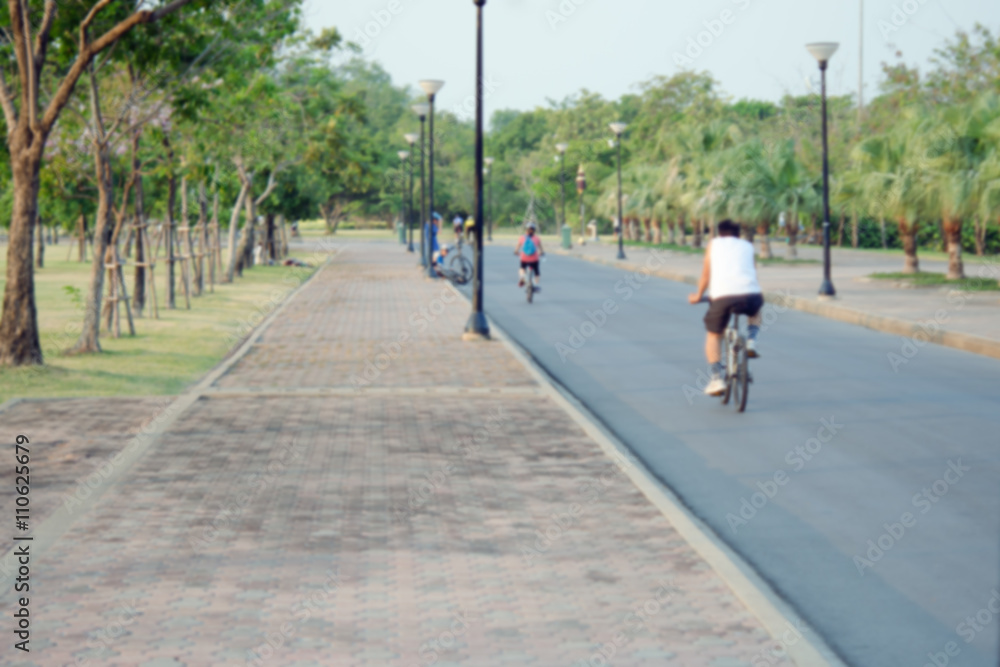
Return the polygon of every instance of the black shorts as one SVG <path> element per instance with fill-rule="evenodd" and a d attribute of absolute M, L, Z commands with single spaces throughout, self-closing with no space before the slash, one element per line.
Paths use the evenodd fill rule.
<path fill-rule="evenodd" d="M 536 276 L 540 276 L 540 262 L 536 260 L 536 261 L 529 262 L 521 261 L 521 269 L 524 270 L 530 267 L 533 269 Z"/>
<path fill-rule="evenodd" d="M 707 331 L 716 334 L 722 334 L 728 325 L 731 314 L 739 314 L 753 317 L 759 313 L 764 303 L 763 294 L 749 294 L 729 296 L 711 300 L 710 306 L 704 320 Z"/>

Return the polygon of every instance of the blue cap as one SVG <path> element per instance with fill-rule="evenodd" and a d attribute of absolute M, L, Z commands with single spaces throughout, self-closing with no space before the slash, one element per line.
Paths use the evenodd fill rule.
<path fill-rule="evenodd" d="M 434 220 L 440 220 L 443 218 L 442 217 L 439 213 L 435 212 L 434 212 L 432 216 Z"/>

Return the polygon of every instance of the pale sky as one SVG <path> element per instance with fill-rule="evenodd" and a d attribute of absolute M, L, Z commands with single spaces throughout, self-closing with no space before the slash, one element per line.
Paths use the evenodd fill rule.
<path fill-rule="evenodd" d="M 695 69 L 710 71 L 734 99 L 749 97 L 778 101 L 784 93 L 803 94 L 809 90 L 808 77 L 818 81 L 818 67 L 803 45 L 812 41 L 835 41 L 841 44 L 830 65 L 828 82 L 831 94 L 855 94 L 858 88 L 859 38 L 859 0 L 493 0 L 488 0 L 485 11 L 485 71 L 490 91 L 485 102 L 487 120 L 496 109 L 533 109 L 586 88 L 612 100 L 635 89 L 636 84 L 658 74 L 670 75 L 680 70 L 677 58 L 689 58 Z M 472 99 L 475 85 L 475 6 L 471 0 L 307 0 L 307 23 L 314 30 L 335 25 L 347 39 L 364 46 L 364 55 L 381 63 L 397 85 L 413 85 L 422 78 L 444 79 L 446 84 L 438 96 L 440 106 L 455 110 Z M 876 93 L 882 61 L 895 61 L 895 52 L 900 49 L 907 63 L 925 65 L 932 52 L 960 29 L 970 29 L 978 20 L 997 32 L 1000 28 L 1000 2 L 990 0 L 864 0 L 864 76 L 866 100 Z"/>

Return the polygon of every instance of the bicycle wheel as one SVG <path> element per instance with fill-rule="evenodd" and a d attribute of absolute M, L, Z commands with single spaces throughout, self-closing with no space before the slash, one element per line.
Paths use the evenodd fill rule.
<path fill-rule="evenodd" d="M 722 353 L 721 358 L 724 364 L 724 375 L 725 389 L 722 398 L 722 405 L 728 405 L 732 392 L 734 381 L 732 370 L 733 366 L 730 359 L 730 349 L 731 343 L 727 331 L 723 338 Z"/>
<path fill-rule="evenodd" d="M 741 344 L 738 348 L 737 355 L 737 372 L 735 380 L 733 384 L 736 395 L 734 402 L 739 412 L 744 412 L 746 407 L 748 396 L 748 381 L 749 377 L 748 368 L 748 359 L 745 346 Z"/>
<path fill-rule="evenodd" d="M 527 301 L 530 305 L 533 301 L 534 289 L 534 270 L 529 267 L 526 273 L 526 287 Z"/>
<path fill-rule="evenodd" d="M 456 261 L 457 266 L 452 267 L 458 277 L 459 284 L 463 285 L 469 282 L 473 277 L 474 269 L 472 261 L 463 256 L 456 257 Z"/>

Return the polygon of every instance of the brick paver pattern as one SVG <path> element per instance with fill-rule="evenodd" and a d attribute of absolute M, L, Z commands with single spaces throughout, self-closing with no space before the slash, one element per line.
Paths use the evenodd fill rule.
<path fill-rule="evenodd" d="M 432 306 L 446 295 L 446 286 L 421 279 L 411 257 L 392 245 L 353 246 L 298 294 L 243 359 L 216 384 L 222 393 L 203 396 L 145 456 L 33 566 L 32 654 L 11 655 L 9 637 L 0 648 L 0 663 L 10 665 L 429 665 L 748 665 L 759 656 L 770 656 L 768 635 L 716 575 L 620 471 L 629 461 L 614 462 L 551 400 L 500 342 L 463 344 L 458 339 L 469 308 L 464 300 Z M 281 394 L 287 389 L 352 387 L 351 374 L 363 374 L 368 361 L 382 365 L 367 387 L 410 391 Z M 405 331 L 412 335 L 394 358 L 372 358 Z M 460 393 L 459 388 L 524 388 L 521 394 Z M 439 314 L 422 326 L 411 325 L 411 315 L 433 307 Z M 32 477 L 43 480 L 55 466 L 41 460 Z M 273 389 L 263 396 L 234 395 L 235 389 Z M 11 597 L 6 596 L 0 614 L 9 620 Z M 21 406 L 1 419 L 11 424 Z"/>

